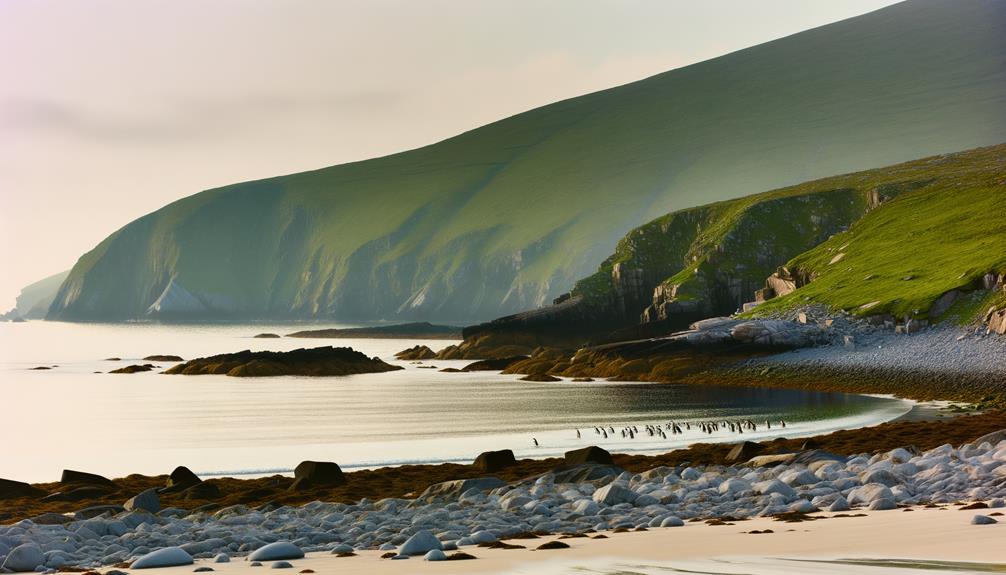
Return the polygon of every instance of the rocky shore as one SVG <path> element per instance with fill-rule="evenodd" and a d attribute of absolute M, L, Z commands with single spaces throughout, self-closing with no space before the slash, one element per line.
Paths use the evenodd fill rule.
<path fill-rule="evenodd" d="M 888 510 L 906 506 L 968 502 L 972 509 L 998 509 L 1006 496 L 1006 414 L 990 413 L 944 421 L 892 423 L 877 428 L 845 431 L 810 439 L 724 445 L 701 445 L 655 457 L 610 455 L 599 447 L 568 452 L 564 460 L 516 462 L 504 452 L 488 453 L 471 466 L 416 466 L 343 474 L 334 463 L 303 462 L 293 478 L 276 477 L 245 481 L 250 488 L 231 498 L 237 480 L 202 480 L 182 467 L 166 478 L 129 477 L 114 481 L 90 474 L 66 471 L 59 484 L 24 485 L 13 481 L 0 482 L 8 524 L 0 527 L 0 553 L 8 569 L 20 570 L 175 565 L 222 554 L 266 561 L 293 559 L 313 550 L 347 554 L 359 549 L 374 549 L 401 556 L 482 545 L 500 547 L 502 540 L 562 533 L 581 536 L 604 532 L 673 527 L 697 520 L 728 522 L 759 516 L 775 516 L 794 521 L 809 519 L 815 511 Z M 394 473 L 412 476 L 411 486 L 388 489 Z M 990 512 L 982 521 L 997 521 Z"/>

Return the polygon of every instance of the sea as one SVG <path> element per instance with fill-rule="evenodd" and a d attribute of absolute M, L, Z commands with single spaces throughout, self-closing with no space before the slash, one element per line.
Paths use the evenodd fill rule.
<path fill-rule="evenodd" d="M 594 444 L 613 452 L 661 453 L 699 442 L 730 442 L 804 436 L 878 424 L 908 413 L 912 403 L 894 398 L 811 391 L 602 381 L 538 383 L 520 381 L 518 376 L 490 372 L 446 373 L 438 369 L 464 366 L 469 362 L 433 360 L 417 363 L 395 360 L 394 353 L 421 343 L 437 350 L 456 341 L 407 339 L 257 339 L 252 336 L 264 332 L 286 334 L 307 328 L 349 327 L 337 325 L 234 325 L 104 324 L 33 321 L 0 324 L 0 410 L 4 423 L 4 446 L 0 453 L 0 477 L 31 482 L 58 481 L 62 469 L 70 468 L 116 477 L 133 473 L 164 474 L 183 464 L 202 476 L 255 476 L 290 472 L 302 460 L 336 461 L 344 470 L 415 463 L 468 462 L 485 450 L 512 449 L 518 458 L 545 458 Z M 151 354 L 177 355 L 187 359 L 244 350 L 287 350 L 328 345 L 347 346 L 406 368 L 400 371 L 337 377 L 281 377 L 251 378 L 169 375 L 156 371 L 131 374 L 109 374 L 109 370 L 138 363 Z M 758 431 L 702 433 L 696 424 L 710 420 L 757 421 Z M 644 425 L 665 425 L 672 421 L 692 429 L 664 438 L 647 434 Z M 641 432 L 624 438 L 619 430 L 635 425 Z M 174 363 L 152 362 L 165 370 Z M 615 429 L 604 438 L 600 427 Z"/>

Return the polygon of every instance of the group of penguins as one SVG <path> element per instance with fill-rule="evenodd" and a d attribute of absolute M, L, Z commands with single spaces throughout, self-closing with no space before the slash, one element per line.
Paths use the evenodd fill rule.
<path fill-rule="evenodd" d="M 662 425 L 644 425 L 643 431 L 649 437 L 659 437 L 667 440 L 667 431 L 673 435 L 682 434 L 686 431 L 691 431 L 693 427 L 706 434 L 711 434 L 722 429 L 727 429 L 731 432 L 742 434 L 746 431 L 758 431 L 758 424 L 748 418 L 737 422 L 727 420 L 715 421 L 685 422 L 681 425 L 672 421 Z M 633 439 L 640 434 L 639 426 L 633 425 L 624 427 L 619 430 L 622 438 Z M 615 436 L 616 431 L 613 426 L 600 426 L 593 428 L 596 435 L 600 435 L 605 439 Z M 772 422 L 766 419 L 764 423 L 766 429 L 772 429 Z M 776 423 L 781 428 L 786 428 L 786 423 L 783 419 Z M 575 429 L 576 437 L 581 438 L 581 430 Z M 537 439 L 533 438 L 534 445 L 539 446 Z"/>

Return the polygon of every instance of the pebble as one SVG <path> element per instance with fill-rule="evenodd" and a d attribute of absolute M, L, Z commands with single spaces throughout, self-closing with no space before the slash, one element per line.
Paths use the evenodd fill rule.
<path fill-rule="evenodd" d="M 58 524 L 41 525 L 28 520 L 0 526 L 0 554 L 8 564 L 24 561 L 26 571 L 68 567 L 95 568 L 127 561 L 137 568 L 169 556 L 172 564 L 191 564 L 193 555 L 208 560 L 248 553 L 250 566 L 299 558 L 306 552 L 348 553 L 360 549 L 392 548 L 402 558 L 495 541 L 525 532 L 582 533 L 595 530 L 677 527 L 692 519 L 731 516 L 740 519 L 791 511 L 810 512 L 819 509 L 840 513 L 856 507 L 891 509 L 907 505 L 983 502 L 991 508 L 1002 508 L 1006 494 L 1006 441 L 990 436 L 996 444 L 941 446 L 919 454 L 902 448 L 875 455 L 859 455 L 844 461 L 785 462 L 774 467 L 720 466 L 677 467 L 574 483 L 557 483 L 553 474 L 511 486 L 485 481 L 485 491 L 474 487 L 434 500 L 388 499 L 351 504 L 315 502 L 296 507 L 274 505 L 257 509 L 239 504 L 207 512 L 172 511 L 156 515 L 144 510 L 109 509 L 105 514 Z M 974 522 L 995 520 L 985 515 Z"/>

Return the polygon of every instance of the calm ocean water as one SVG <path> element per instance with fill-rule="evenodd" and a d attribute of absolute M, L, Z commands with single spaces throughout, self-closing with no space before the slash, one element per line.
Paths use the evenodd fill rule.
<path fill-rule="evenodd" d="M 51 322 L 0 323 L 0 402 L 6 429 L 0 477 L 31 481 L 55 481 L 64 467 L 117 476 L 133 473 L 159 474 L 183 464 L 204 475 L 287 472 L 303 459 L 333 460 L 348 468 L 415 462 L 468 461 L 483 450 L 510 448 L 520 457 L 545 457 L 594 443 L 613 451 L 660 452 L 700 441 L 736 441 L 740 437 L 725 430 L 709 436 L 695 430 L 668 439 L 599 437 L 592 427 L 709 419 L 749 418 L 756 421 L 785 419 L 789 427 L 743 434 L 739 439 L 796 436 L 879 423 L 908 412 L 909 403 L 885 398 L 783 390 L 701 387 L 628 383 L 531 383 L 495 373 L 442 373 L 401 361 L 405 371 L 332 378 L 277 378 L 243 379 L 220 376 L 169 376 L 154 372 L 125 375 L 100 374 L 153 354 L 174 354 L 189 358 L 242 350 L 284 350 L 325 345 L 348 346 L 393 363 L 393 353 L 420 343 L 438 350 L 452 341 L 358 339 L 354 340 L 252 339 L 259 332 L 291 333 L 304 325 L 221 325 L 197 326 L 78 324 Z M 433 361 L 426 364 L 460 367 L 465 361 Z M 59 366 L 47 371 L 29 370 L 40 365 Z M 120 363 L 103 360 L 112 356 L 124 359 Z"/>

